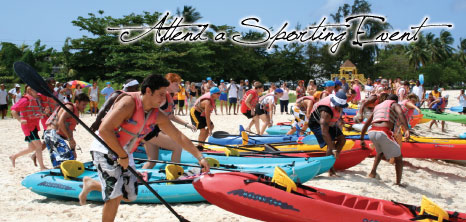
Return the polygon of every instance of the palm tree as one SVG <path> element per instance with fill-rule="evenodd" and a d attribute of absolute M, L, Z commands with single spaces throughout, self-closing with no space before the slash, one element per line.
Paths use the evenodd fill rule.
<path fill-rule="evenodd" d="M 460 45 L 458 47 L 458 60 L 464 65 L 466 65 L 466 39 L 464 39 L 460 38 Z"/>
<path fill-rule="evenodd" d="M 428 33 L 426 36 L 425 41 L 426 39 L 426 44 L 427 48 L 426 49 L 430 57 L 429 56 L 430 61 L 435 62 L 439 62 L 444 58 L 444 54 L 442 49 L 440 45 L 440 42 L 438 38 L 435 38 L 435 35 L 432 33 Z"/>
<path fill-rule="evenodd" d="M 439 45 L 441 48 L 445 59 L 449 57 L 451 57 L 454 52 L 455 49 L 451 46 L 453 44 L 454 40 L 450 32 L 442 30 L 440 33 L 439 41 Z"/>
<path fill-rule="evenodd" d="M 177 13 L 176 11 L 177 16 L 182 17 L 184 17 L 184 21 L 187 23 L 193 23 L 197 21 L 202 18 L 202 17 L 199 12 L 195 11 L 197 10 L 191 6 L 184 6 L 182 11 L 181 12 L 179 8 L 177 8 Z"/>
<path fill-rule="evenodd" d="M 410 43 L 406 48 L 406 56 L 407 54 L 409 60 L 409 64 L 413 66 L 417 70 L 420 66 L 424 66 L 427 62 L 429 58 L 429 54 L 428 50 L 426 50 L 427 46 L 426 45 L 426 40 L 423 34 L 421 33 L 420 32 L 419 38 L 417 42 Z"/>

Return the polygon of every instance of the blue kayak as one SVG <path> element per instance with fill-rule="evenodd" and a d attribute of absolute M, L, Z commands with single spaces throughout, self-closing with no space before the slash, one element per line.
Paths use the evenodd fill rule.
<path fill-rule="evenodd" d="M 73 180 L 65 180 L 59 169 L 47 170 L 32 174 L 28 176 L 22 181 L 22 185 L 37 194 L 51 198 L 62 199 L 79 199 L 79 194 L 82 190 L 82 179 L 85 175 L 99 181 L 98 175 L 91 163 L 86 163 L 86 169 L 83 174 Z M 168 184 L 162 181 L 166 179 L 165 173 L 159 170 L 165 167 L 165 164 L 158 164 L 154 169 L 146 170 L 138 170 L 141 172 L 147 172 L 148 176 L 148 182 L 152 188 L 156 190 L 167 202 L 174 203 L 196 202 L 205 201 L 203 197 L 199 195 L 192 185 L 192 180 L 186 179 L 181 179 L 173 184 Z M 278 164 L 292 179 L 298 182 L 305 182 L 317 175 L 320 171 L 321 163 L 317 160 L 313 160 L 306 162 L 296 162 L 293 164 Z M 253 164 L 246 166 L 229 166 L 232 167 L 237 167 L 235 170 L 265 174 L 267 176 L 273 176 L 275 165 L 266 165 Z M 144 185 L 138 185 L 138 198 L 132 203 L 161 203 Z M 88 194 L 87 199 L 93 201 L 103 201 L 101 192 L 93 191 Z M 184 167 L 185 172 L 192 170 L 190 167 Z M 218 170 L 212 170 L 212 173 L 219 172 L 225 172 Z"/>
<path fill-rule="evenodd" d="M 328 171 L 332 167 L 335 162 L 335 158 L 333 156 L 317 157 L 301 158 L 303 157 L 262 157 L 248 157 L 226 156 L 215 155 L 207 153 L 203 153 L 205 157 L 209 157 L 217 159 L 221 164 L 232 164 L 237 165 L 254 164 L 258 164 L 262 165 L 267 164 L 274 164 L 276 165 L 286 163 L 284 164 L 289 164 L 293 162 L 297 163 L 302 161 L 309 162 L 315 160 L 320 160 L 320 169 L 318 174 Z M 189 153 L 183 150 L 181 156 L 181 163 L 190 163 L 197 164 L 198 160 L 193 156 Z M 159 160 L 170 161 L 172 152 L 168 150 L 160 149 L 159 152 Z M 139 146 L 137 150 L 133 154 L 135 158 L 140 158 L 144 159 L 147 158 L 144 147 Z"/>
<path fill-rule="evenodd" d="M 345 108 L 344 110 L 343 108 L 343 113 L 344 115 L 348 115 L 352 116 L 356 115 L 358 110 L 357 109 Z"/>
<path fill-rule="evenodd" d="M 463 112 L 463 106 L 453 106 L 455 107 L 451 107 L 450 110 L 453 112 Z"/>
<path fill-rule="evenodd" d="M 296 143 L 299 139 L 299 135 L 293 134 L 295 135 L 274 135 L 252 136 L 248 136 L 248 145 L 266 144 L 266 143 L 270 144 L 275 143 Z M 240 135 L 236 136 L 237 135 L 232 135 L 226 137 L 218 138 L 211 136 L 208 138 L 208 142 L 211 143 L 223 145 L 232 145 L 243 144 L 243 139 Z M 314 135 L 310 135 L 305 138 L 307 144 L 313 145 L 314 144 L 318 144 L 317 140 Z"/>
<path fill-rule="evenodd" d="M 289 130 L 290 132 L 291 126 L 289 125 L 274 125 L 266 129 L 266 133 L 270 135 L 285 135 Z M 304 132 L 310 132 L 309 128 Z"/>

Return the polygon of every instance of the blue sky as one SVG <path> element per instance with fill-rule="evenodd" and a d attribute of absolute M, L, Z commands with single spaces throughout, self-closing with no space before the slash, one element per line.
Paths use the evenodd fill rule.
<path fill-rule="evenodd" d="M 176 12 L 177 7 L 181 8 L 185 5 L 193 6 L 200 12 L 203 18 L 200 22 L 220 25 L 224 24 L 239 27 L 239 23 L 243 18 L 251 16 L 260 17 L 262 26 L 278 28 L 287 20 L 293 27 L 298 23 L 306 25 L 319 21 L 324 15 L 330 20 L 330 14 L 336 12 L 337 8 L 345 3 L 352 4 L 353 0 L 296 0 L 282 1 L 268 0 L 249 1 L 238 0 L 234 1 L 194 0 L 186 1 L 178 0 L 166 1 L 144 0 L 140 1 L 98 0 L 86 0 L 74 1 L 54 0 L 34 1 L 17 0 L 4 2 L 0 8 L 0 41 L 12 42 L 18 44 L 25 43 L 30 45 L 39 38 L 45 44 L 60 50 L 66 37 L 78 38 L 83 35 L 90 35 L 70 23 L 79 16 L 86 17 L 89 12 L 97 13 L 101 8 L 107 16 L 118 17 L 132 13 L 138 14 L 147 11 L 151 12 L 156 11 L 162 12 L 167 11 Z M 449 30 L 455 39 L 454 47 L 456 48 L 460 38 L 466 38 L 466 0 L 378 0 L 368 1 L 372 6 L 372 13 L 385 16 L 394 29 L 408 30 L 410 26 L 420 24 L 424 17 L 430 16 L 429 23 L 453 23 L 455 27 Z M 429 29 L 428 31 L 438 34 L 441 29 Z"/>

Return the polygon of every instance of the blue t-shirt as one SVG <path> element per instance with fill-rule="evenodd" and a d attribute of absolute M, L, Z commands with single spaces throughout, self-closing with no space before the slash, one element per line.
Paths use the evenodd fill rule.
<path fill-rule="evenodd" d="M 115 90 L 111 87 L 108 87 L 104 88 L 101 92 L 101 94 L 105 95 L 105 99 L 106 101 Z"/>

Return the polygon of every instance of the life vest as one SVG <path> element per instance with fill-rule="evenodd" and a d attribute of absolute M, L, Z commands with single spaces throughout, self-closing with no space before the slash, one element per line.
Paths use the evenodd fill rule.
<path fill-rule="evenodd" d="M 136 150 L 138 146 L 140 141 L 144 138 L 146 134 L 150 133 L 155 128 L 157 115 L 159 110 L 157 107 L 153 109 L 146 115 L 143 108 L 142 101 L 140 95 L 142 94 L 139 92 L 124 92 L 115 100 L 117 101 L 125 95 L 130 95 L 135 103 L 135 108 L 132 117 L 122 123 L 119 128 L 115 129 L 115 133 L 118 140 L 120 144 L 128 153 L 132 153 Z"/>
<path fill-rule="evenodd" d="M 251 89 L 247 91 L 243 97 L 241 103 L 241 113 L 246 113 L 248 110 L 252 110 L 246 105 L 246 100 L 249 95 L 252 95 L 252 99 L 251 99 L 250 103 L 252 107 L 255 107 L 259 99 L 258 95 L 256 91 L 257 90 Z"/>
<path fill-rule="evenodd" d="M 29 103 L 28 106 L 26 106 L 24 110 L 20 112 L 20 118 L 23 119 L 28 120 L 39 119 L 43 116 L 42 111 L 42 109 L 39 98 L 36 98 L 28 94 L 27 94 L 22 97 L 27 99 Z"/>
<path fill-rule="evenodd" d="M 397 101 L 391 100 L 385 100 L 385 101 L 375 107 L 373 113 L 373 121 L 371 121 L 375 123 L 378 122 L 388 122 L 392 121 L 393 122 L 390 118 L 391 108 L 392 104 L 396 102 Z"/>
<path fill-rule="evenodd" d="M 58 123 L 55 121 L 58 121 L 58 114 L 61 109 L 61 107 L 58 107 L 50 116 L 47 120 L 46 123 L 46 125 L 54 124 L 58 127 Z M 77 121 L 72 117 L 65 119 L 65 124 L 67 128 L 71 131 L 74 131 L 76 127 L 77 123 Z M 73 108 L 73 113 L 77 116 L 79 116 L 79 112 L 75 104 L 68 102 L 69 103 L 65 103 L 65 105 L 71 105 Z M 57 132 L 60 135 L 64 137 L 66 136 L 61 132 L 60 132 L 58 128 Z"/>
<path fill-rule="evenodd" d="M 270 107 L 269 108 L 269 104 L 270 103 L 266 102 L 266 98 L 269 97 L 273 97 L 274 101 L 275 102 L 276 102 L 275 100 L 274 93 L 270 93 L 260 97 L 259 99 L 259 103 L 262 109 L 266 111 L 269 111 Z"/>
<path fill-rule="evenodd" d="M 161 106 L 159 110 L 163 113 L 167 115 L 167 116 L 172 114 L 174 111 L 175 105 L 173 97 L 167 91 L 166 95 L 166 99 L 165 104 Z"/>
<path fill-rule="evenodd" d="M 404 100 L 399 103 L 401 106 L 404 116 L 409 120 L 411 119 L 414 113 L 415 108 L 410 108 L 410 109 L 406 107 L 406 103 L 410 101 L 406 99 Z"/>
<path fill-rule="evenodd" d="M 316 103 L 317 102 L 321 99 L 321 97 L 322 91 L 319 91 L 315 92 L 313 96 Z"/>
<path fill-rule="evenodd" d="M 332 111 L 332 118 L 330 121 L 331 125 L 334 125 L 339 119 L 341 115 L 341 113 L 333 107 L 332 106 L 330 98 L 332 97 L 328 96 L 322 99 L 313 106 L 312 113 L 313 113 L 321 106 L 325 106 L 329 107 Z"/>
<path fill-rule="evenodd" d="M 313 96 L 304 96 L 296 100 L 296 106 L 300 108 L 300 110 L 305 111 L 306 111 L 306 107 L 305 107 L 303 102 L 305 101 L 303 100 L 311 100 L 314 104 L 315 100 Z"/>
<path fill-rule="evenodd" d="M 41 105 L 41 111 L 44 115 L 46 117 L 50 117 L 53 110 L 55 110 L 58 105 L 51 97 L 43 96 L 45 95 L 40 95 Z M 51 112 L 49 113 L 45 113 L 45 108 L 48 107 L 49 107 Z"/>
<path fill-rule="evenodd" d="M 210 111 L 211 114 L 213 110 L 214 110 L 216 105 L 215 102 L 215 101 L 211 96 L 210 92 L 204 94 L 195 101 L 194 106 L 199 112 L 200 109 L 201 115 L 201 116 L 205 116 L 205 109 L 201 107 L 201 102 L 204 100 L 210 100 L 210 103 L 212 107 Z"/>

